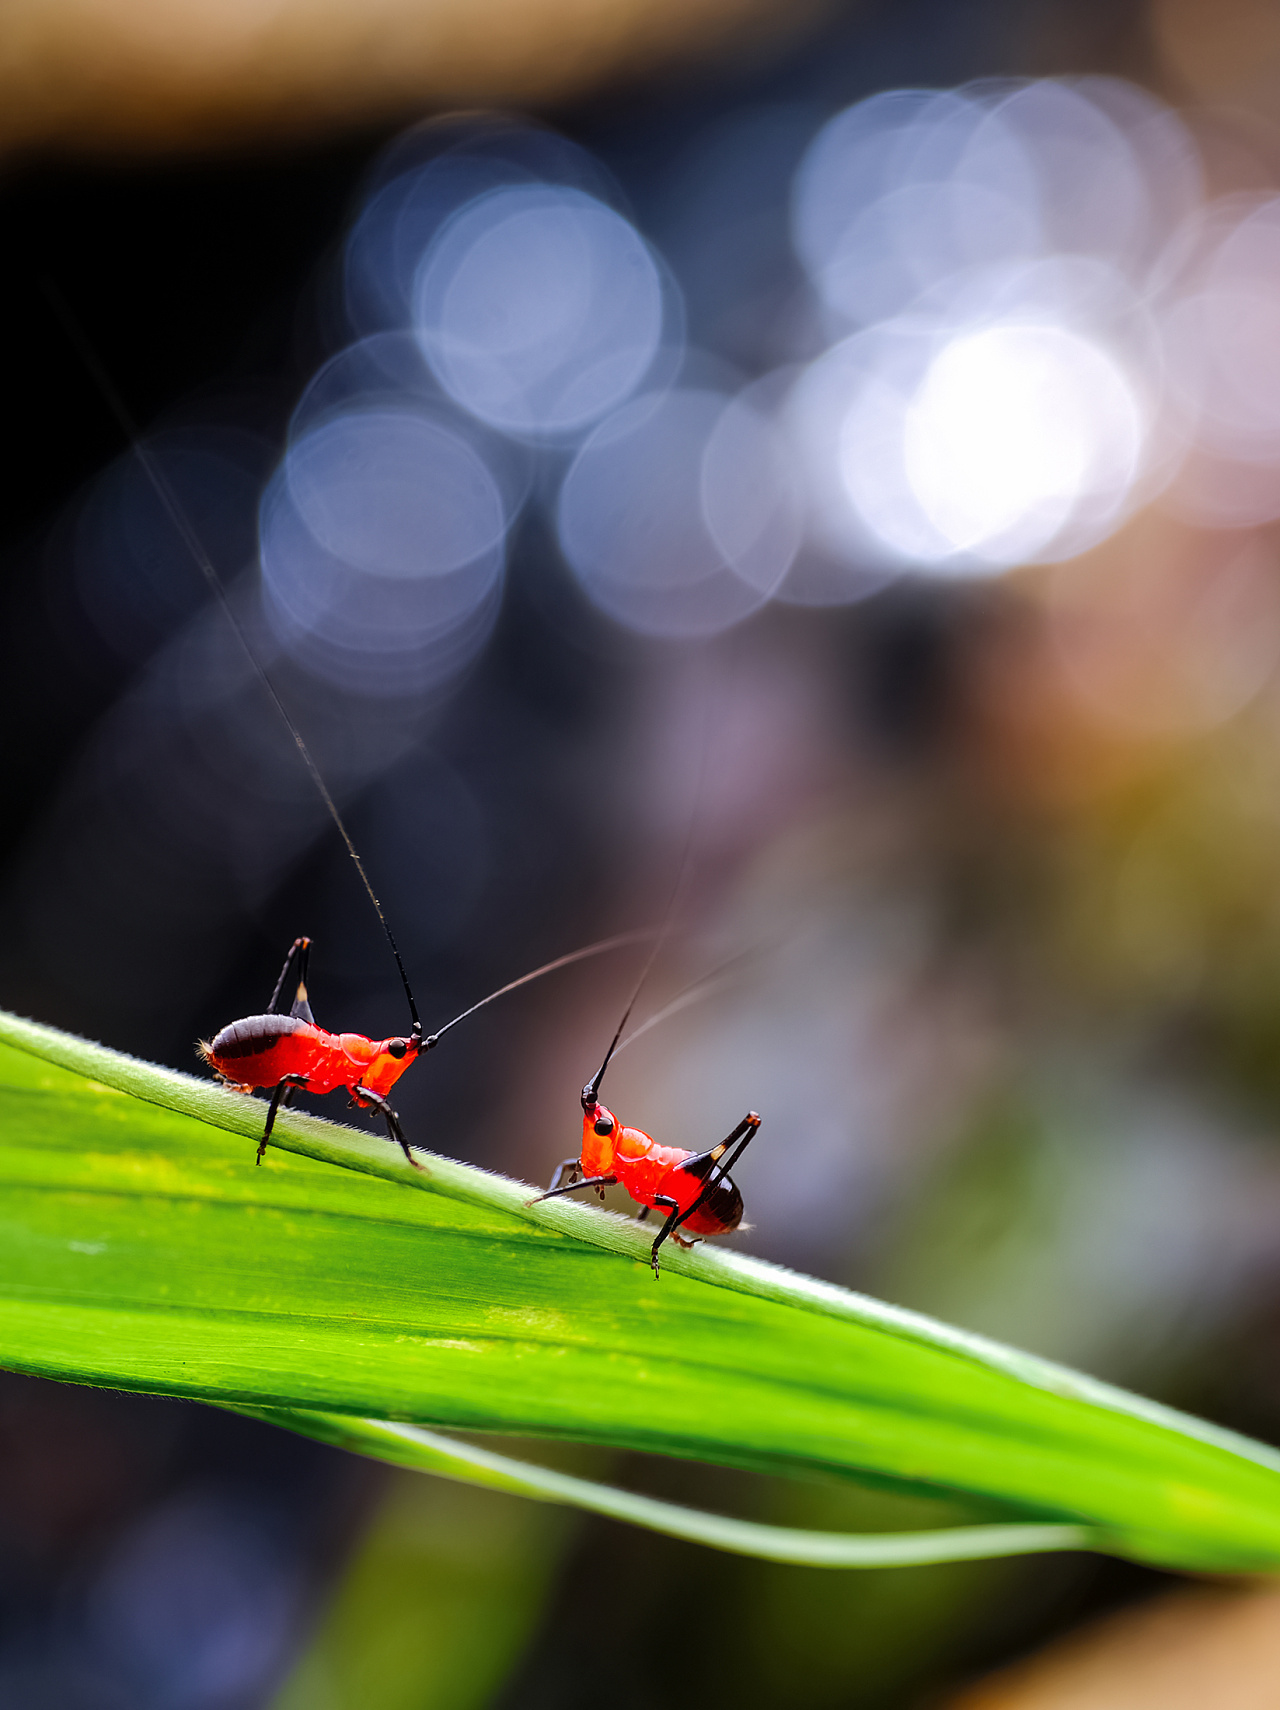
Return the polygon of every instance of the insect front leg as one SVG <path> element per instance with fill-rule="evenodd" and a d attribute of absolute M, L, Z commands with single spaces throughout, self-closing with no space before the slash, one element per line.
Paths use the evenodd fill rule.
<path fill-rule="evenodd" d="M 584 1188 L 595 1188 L 602 1198 L 604 1187 L 616 1185 L 618 1178 L 612 1174 L 585 1178 L 562 1185 L 556 1185 L 566 1166 L 562 1164 L 556 1173 L 556 1180 L 552 1187 L 525 1203 L 527 1207 L 553 1197 L 557 1197 Z M 566 1160 L 566 1164 L 577 1165 L 578 1160 Z"/>
<path fill-rule="evenodd" d="M 564 1160 L 557 1168 L 547 1193 L 543 1197 L 570 1191 L 580 1186 L 594 1186 L 599 1198 L 603 1201 L 605 1186 L 616 1184 L 616 1177 L 603 1176 L 587 1179 L 581 1178 L 581 1159 L 576 1156 Z M 575 1179 L 565 1182 L 567 1176 Z"/>
<path fill-rule="evenodd" d="M 402 1131 L 397 1114 L 386 1099 L 376 1092 L 357 1084 L 351 1091 L 354 1102 L 362 1108 L 371 1106 L 380 1112 L 386 1122 L 390 1140 L 400 1145 L 409 1164 L 419 1171 L 424 1171 L 426 1167 L 413 1157 L 409 1144 Z"/>
<path fill-rule="evenodd" d="M 294 1088 L 305 1089 L 308 1083 L 305 1075 L 290 1074 L 282 1077 L 273 1090 L 266 1119 L 265 1127 L 258 1146 L 256 1162 L 260 1166 L 271 1135 L 278 1110 Z"/>

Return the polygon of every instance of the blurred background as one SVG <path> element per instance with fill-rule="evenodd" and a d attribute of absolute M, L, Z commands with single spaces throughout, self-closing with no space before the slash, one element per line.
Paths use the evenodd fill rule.
<path fill-rule="evenodd" d="M 1056 1357 L 1274 1441 L 1280 1431 L 1280 213 L 1280 24 L 1261 0 L 872 0 L 786 10 L 755 0 L 399 6 L 16 0 L 0 22 L 8 412 L 2 535 L 0 1001 L 15 1010 L 188 1070 L 196 1038 L 264 1005 L 291 938 L 313 936 L 312 999 L 323 1026 L 398 1032 L 404 1003 L 377 924 L 282 726 L 64 324 L 82 328 L 231 590 L 232 603 L 342 805 L 405 954 L 428 1027 L 551 955 L 660 918 L 683 870 L 680 924 L 645 985 L 640 1016 L 721 972 L 610 1069 L 610 1103 L 670 1144 L 708 1145 L 754 1106 L 766 1123 L 738 1172 L 752 1225 L 743 1247 Z M 544 1710 L 610 1705 L 775 1707 L 1273 1705 L 1280 1693 L 1274 1594 L 1173 1591 L 1163 1575 L 1085 1556 L 844 1575 L 750 1563 L 538 1506 L 381 1469 L 207 1409 L 5 1378 L 0 1384 L 0 1704 L 20 1710 Z M 644 960 L 635 949 L 562 973 L 476 1017 L 396 1091 L 407 1133 L 432 1148 L 541 1183 L 579 1141 L 578 1087 L 599 1061 Z M 869 1530 L 920 1522 L 905 1502 L 583 1454 L 565 1462 L 685 1501 L 787 1522 Z"/>

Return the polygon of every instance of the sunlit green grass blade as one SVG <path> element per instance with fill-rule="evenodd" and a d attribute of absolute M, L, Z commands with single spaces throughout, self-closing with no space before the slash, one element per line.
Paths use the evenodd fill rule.
<path fill-rule="evenodd" d="M 1058 1524 L 1015 1524 L 944 1528 L 877 1535 L 849 1535 L 750 1522 L 691 1509 L 521 1461 L 414 1426 L 299 1411 L 252 1409 L 253 1415 L 318 1439 L 398 1465 L 548 1502 L 564 1504 L 730 1552 L 787 1563 L 832 1568 L 904 1566 L 1092 1547 L 1093 1536 L 1087 1527 Z"/>
<path fill-rule="evenodd" d="M 850 1478 L 968 1497 L 991 1521 L 1088 1528 L 1093 1547 L 1188 1568 L 1260 1569 L 1280 1567 L 1280 1454 L 1029 1356 L 709 1245 L 672 1256 L 658 1282 L 643 1263 L 647 1237 L 625 1220 L 561 1201 L 527 1208 L 528 1187 L 431 1156 L 427 1175 L 410 1170 L 386 1140 L 291 1114 L 261 1170 L 252 1161 L 263 1105 L 6 1016 L 1 1020 L 0 1091 L 0 1364 L 46 1376 L 313 1416 L 297 1426 L 323 1434 L 341 1414 L 352 1442 L 384 1420 L 419 1426 L 567 1438 L 779 1472 Z"/>

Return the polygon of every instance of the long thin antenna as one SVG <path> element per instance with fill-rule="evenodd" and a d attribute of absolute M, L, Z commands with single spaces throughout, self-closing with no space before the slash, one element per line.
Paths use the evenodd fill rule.
<path fill-rule="evenodd" d="M 705 726 L 693 806 L 675 881 L 661 927 L 597 1074 L 582 1088 L 581 1099 L 584 1111 L 596 1103 L 604 1074 L 619 1046 L 619 1042 L 639 995 L 668 936 L 674 921 L 677 905 L 688 874 L 694 841 L 698 809 L 707 757 L 707 731 Z"/>
<path fill-rule="evenodd" d="M 584 1109 L 597 1102 L 598 1094 L 605 1071 L 617 1049 L 624 1029 L 668 930 L 671 911 L 669 906 L 667 917 L 653 946 L 600 1067 L 594 1076 L 583 1089 L 581 1097 Z"/>
<path fill-rule="evenodd" d="M 561 956 L 504 985 L 459 1014 L 424 1040 L 424 1050 L 433 1047 L 445 1033 L 460 1022 L 497 999 L 553 971 L 615 948 L 657 936 L 657 929 L 645 928 L 632 930 L 591 944 Z"/>
<path fill-rule="evenodd" d="M 763 953 L 762 947 L 756 946 L 740 952 L 683 989 L 663 1007 L 649 1017 L 617 1045 L 613 1053 L 616 1056 L 633 1044 L 646 1033 L 693 1003 L 698 1001 L 741 964 Z"/>
<path fill-rule="evenodd" d="M 691 820 L 677 877 L 662 924 L 599 1069 L 583 1089 L 581 1097 L 584 1110 L 597 1102 L 599 1089 L 605 1072 L 618 1047 L 624 1029 L 657 957 L 669 933 L 674 917 L 675 908 L 683 885 L 692 843 L 693 824 Z"/>
<path fill-rule="evenodd" d="M 414 1038 L 421 1038 L 422 1026 L 401 955 L 378 898 L 330 791 L 300 732 L 258 658 L 232 606 L 224 584 L 168 480 L 144 446 L 138 426 L 61 292 L 47 276 L 40 281 L 50 307 L 89 371 L 125 435 L 148 480 L 196 564 L 215 593 L 255 673 L 285 725 L 359 875 L 395 959 L 410 1010 Z"/>

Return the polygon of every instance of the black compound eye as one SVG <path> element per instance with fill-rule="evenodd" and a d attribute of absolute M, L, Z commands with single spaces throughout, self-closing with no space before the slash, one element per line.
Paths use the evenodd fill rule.
<path fill-rule="evenodd" d="M 594 1131 L 598 1136 L 605 1137 L 612 1133 L 615 1125 L 614 1119 L 601 1117 L 594 1122 Z"/>
<path fill-rule="evenodd" d="M 387 1049 L 389 1054 L 398 1059 L 403 1058 L 407 1053 L 408 1049 L 408 1045 L 406 1041 L 402 1039 L 398 1039 L 388 1042 Z"/>

